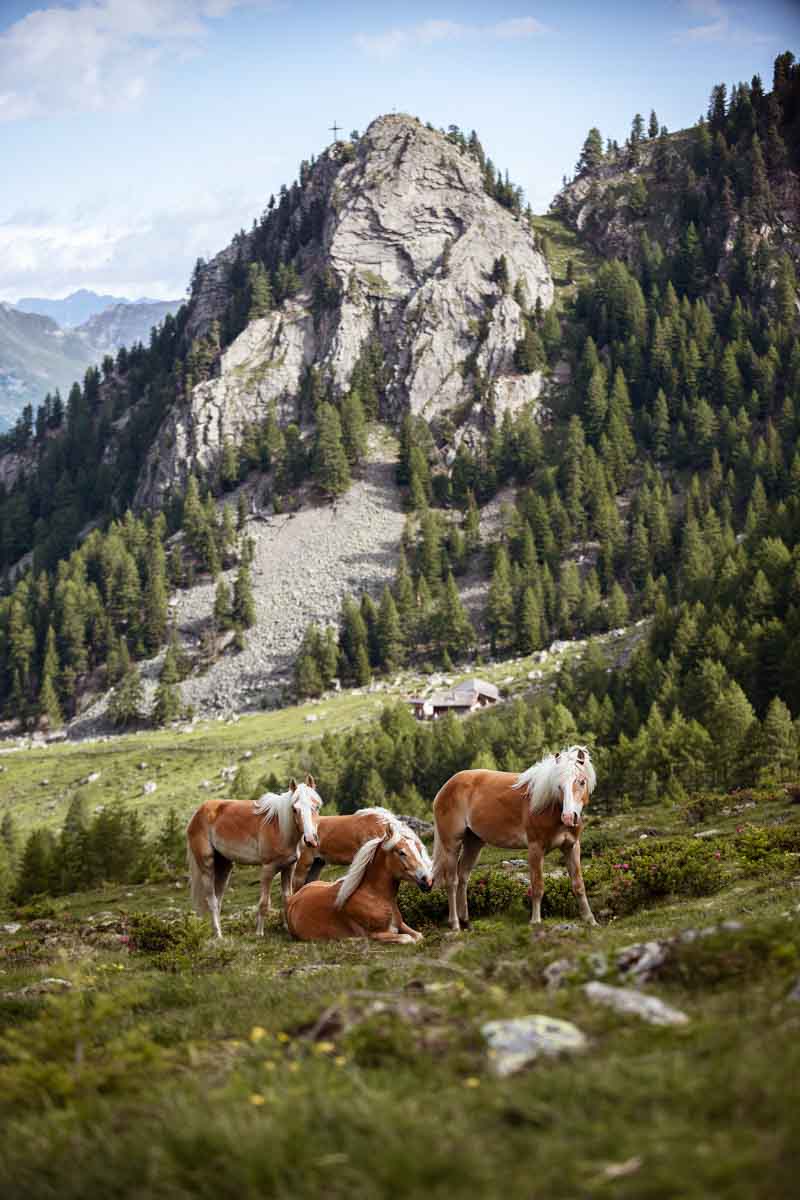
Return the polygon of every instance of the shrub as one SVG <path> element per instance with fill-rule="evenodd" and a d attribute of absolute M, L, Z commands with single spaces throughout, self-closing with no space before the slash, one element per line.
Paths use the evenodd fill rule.
<path fill-rule="evenodd" d="M 468 890 L 468 903 L 471 918 L 479 918 L 509 911 L 515 906 L 524 909 L 526 886 L 513 877 L 499 870 L 490 870 L 471 878 Z M 429 893 L 424 893 L 412 885 L 402 884 L 399 895 L 399 906 L 406 922 L 413 928 L 426 925 L 440 924 L 447 919 L 448 911 L 447 896 L 444 888 L 436 888 Z"/>
<path fill-rule="evenodd" d="M 683 816 L 687 823 L 691 825 L 702 823 L 717 815 L 722 808 L 730 805 L 730 798 L 723 793 L 704 792 L 693 796 L 689 803 L 684 807 Z"/>
<path fill-rule="evenodd" d="M 660 978 L 679 982 L 688 987 L 704 988 L 735 978 L 751 979 L 762 976 L 765 966 L 783 973 L 795 975 L 800 958 L 800 936 L 796 928 L 784 921 L 773 921 L 765 925 L 734 931 L 721 928 L 693 941 L 679 942 L 674 945 L 666 962 L 659 972 Z"/>
<path fill-rule="evenodd" d="M 722 870 L 717 851 L 704 842 L 688 838 L 676 838 L 662 841 L 649 841 L 647 845 L 638 844 L 617 853 L 611 868 L 611 882 L 607 905 L 617 916 L 630 913 L 652 901 L 672 895 L 707 895 L 719 890 L 723 882 Z"/>
<path fill-rule="evenodd" d="M 791 861 L 787 852 L 800 852 L 800 828 L 793 826 L 786 827 L 778 826 L 766 827 L 747 824 L 738 828 L 734 843 L 736 854 L 748 865 L 760 865 L 783 866 L 789 865 Z"/>
<path fill-rule="evenodd" d="M 185 916 L 176 920 L 166 920 L 150 913 L 134 913 L 127 920 L 127 931 L 129 951 L 152 956 L 155 964 L 161 969 L 176 970 L 195 964 L 205 939 L 206 927 L 197 917 Z"/>

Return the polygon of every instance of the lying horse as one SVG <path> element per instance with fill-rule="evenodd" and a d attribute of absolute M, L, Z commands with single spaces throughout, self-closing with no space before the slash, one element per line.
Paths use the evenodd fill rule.
<path fill-rule="evenodd" d="M 364 843 L 357 852 L 348 872 L 339 880 L 331 883 L 311 882 L 293 894 L 287 905 L 287 925 L 292 936 L 300 940 L 340 939 L 362 937 L 385 943 L 412 943 L 422 940 L 423 935 L 406 925 L 398 908 L 397 893 L 402 880 L 416 883 L 424 892 L 432 888 L 432 865 L 427 852 L 419 839 L 409 827 L 388 814 L 389 818 L 382 832 Z"/>
<path fill-rule="evenodd" d="M 292 778 L 289 791 L 283 794 L 266 793 L 255 801 L 206 800 L 194 813 L 187 828 L 187 851 L 192 899 L 199 916 L 209 910 L 216 936 L 221 938 L 220 915 L 223 896 L 234 864 L 262 864 L 261 887 L 256 932 L 262 936 L 265 915 L 271 911 L 270 889 L 275 873 L 280 870 L 284 912 L 291 892 L 291 879 L 300 844 L 317 847 L 318 812 L 323 802 L 316 791 L 313 776 L 307 775 L 305 783 L 298 784 Z"/>
<path fill-rule="evenodd" d="M 454 931 L 468 927 L 467 883 L 484 844 L 513 849 L 527 848 L 531 881 L 532 923 L 541 922 L 541 902 L 544 891 L 543 856 L 554 847 L 561 848 L 583 921 L 596 924 L 585 893 L 580 861 L 580 839 L 583 811 L 596 784 L 596 775 L 588 750 L 577 745 L 554 755 L 549 755 L 518 776 L 510 773 L 487 770 L 465 770 L 451 777 L 438 792 L 433 803 L 435 826 L 434 855 L 434 882 L 447 888 L 450 926 Z"/>
<path fill-rule="evenodd" d="M 317 828 L 318 848 L 304 845 L 299 848 L 299 857 L 294 869 L 293 884 L 294 892 L 317 879 L 326 864 L 348 865 L 352 862 L 361 846 L 371 839 L 385 834 L 388 822 L 396 821 L 395 815 L 385 808 L 374 807 L 361 809 L 352 814 L 320 817 Z"/>

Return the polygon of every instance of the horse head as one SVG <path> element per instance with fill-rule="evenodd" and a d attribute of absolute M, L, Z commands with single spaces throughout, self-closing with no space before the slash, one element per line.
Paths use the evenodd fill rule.
<path fill-rule="evenodd" d="M 561 795 L 561 819 L 563 824 L 574 828 L 580 824 L 583 811 L 588 803 L 595 784 L 595 773 L 588 750 L 581 746 L 573 746 L 555 756 L 558 767 L 558 784 Z"/>
<path fill-rule="evenodd" d="M 433 866 L 427 851 L 418 836 L 407 826 L 398 822 L 392 822 L 388 827 L 382 845 L 390 871 L 395 878 L 417 884 L 422 891 L 427 892 L 433 888 Z"/>
<path fill-rule="evenodd" d="M 290 789 L 292 797 L 292 809 L 298 834 L 309 847 L 319 848 L 318 826 L 319 812 L 323 802 L 316 790 L 315 782 L 313 776 L 307 774 L 305 782 L 298 784 L 293 777 L 290 782 Z"/>

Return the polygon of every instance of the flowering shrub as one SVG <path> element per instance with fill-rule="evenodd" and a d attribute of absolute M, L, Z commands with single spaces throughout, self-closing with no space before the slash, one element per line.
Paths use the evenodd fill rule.
<path fill-rule="evenodd" d="M 652 901 L 671 895 L 706 895 L 718 891 L 724 881 L 718 852 L 704 842 L 686 838 L 676 838 L 631 846 L 611 862 L 611 882 L 607 905 L 617 915 L 630 913 Z"/>

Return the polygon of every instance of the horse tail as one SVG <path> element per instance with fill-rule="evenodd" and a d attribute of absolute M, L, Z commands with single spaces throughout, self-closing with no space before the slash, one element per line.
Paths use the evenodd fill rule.
<path fill-rule="evenodd" d="M 203 916 L 208 913 L 208 869 L 204 869 L 200 856 L 205 848 L 212 853 L 208 833 L 208 825 L 202 805 L 193 815 L 186 829 L 187 864 L 189 872 L 189 883 L 192 905 L 198 915 Z"/>
<path fill-rule="evenodd" d="M 189 882 L 192 904 L 196 913 L 201 916 L 207 915 L 208 910 L 207 895 L 202 868 L 196 857 L 192 846 L 190 838 L 187 834 L 187 861 L 189 872 Z"/>
<path fill-rule="evenodd" d="M 439 833 L 438 826 L 434 825 L 434 837 L 432 861 L 432 870 L 433 886 L 436 887 L 442 886 L 444 879 L 444 853 L 442 840 Z"/>
<path fill-rule="evenodd" d="M 434 831 L 434 838 L 432 862 L 433 872 L 433 887 L 443 886 L 445 880 L 445 866 L 447 858 L 447 849 L 443 834 L 442 825 L 452 808 L 450 793 L 451 778 L 439 790 L 433 801 Z M 458 841 L 460 850 L 460 835 Z"/>

